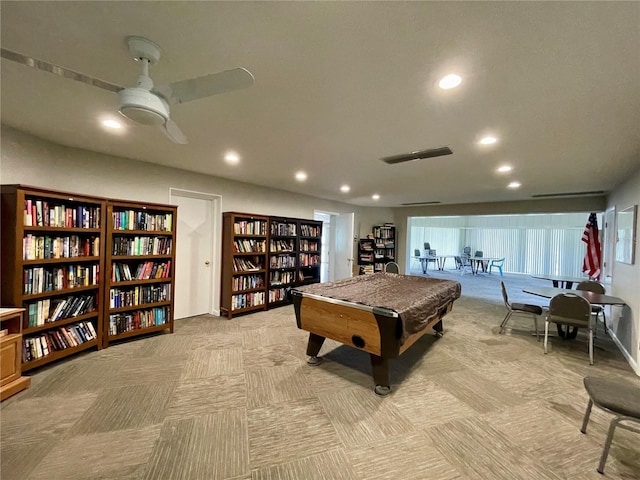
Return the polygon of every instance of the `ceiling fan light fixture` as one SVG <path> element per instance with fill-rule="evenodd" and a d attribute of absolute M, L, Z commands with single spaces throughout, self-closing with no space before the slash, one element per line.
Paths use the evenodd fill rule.
<path fill-rule="evenodd" d="M 124 89 L 118 92 L 120 103 L 119 113 L 124 116 L 140 124 L 157 126 L 165 124 L 169 116 L 169 110 L 167 105 L 156 95 L 145 89 L 134 87 Z"/>

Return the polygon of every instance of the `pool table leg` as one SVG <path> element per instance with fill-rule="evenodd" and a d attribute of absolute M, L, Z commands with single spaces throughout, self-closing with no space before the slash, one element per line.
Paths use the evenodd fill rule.
<path fill-rule="evenodd" d="M 326 338 L 313 333 L 310 333 L 307 348 L 307 355 L 310 357 L 307 361 L 308 364 L 314 366 L 319 365 L 322 361 L 322 357 L 317 356 Z"/>
<path fill-rule="evenodd" d="M 439 321 L 433 325 L 433 329 L 435 332 L 434 336 L 438 337 L 442 337 L 443 335 L 443 325 L 442 320 Z"/>
<path fill-rule="evenodd" d="M 373 377 L 375 386 L 374 389 L 375 394 L 381 396 L 385 396 L 389 394 L 391 390 L 390 388 L 389 375 L 389 359 L 372 354 L 370 355 Z"/>

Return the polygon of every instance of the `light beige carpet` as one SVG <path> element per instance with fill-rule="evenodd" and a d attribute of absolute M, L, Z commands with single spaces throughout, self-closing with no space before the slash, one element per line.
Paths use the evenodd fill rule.
<path fill-rule="evenodd" d="M 32 387 L 1 403 L 1 480 L 113 479 L 222 480 L 311 480 L 580 479 L 602 479 L 596 470 L 610 416 L 595 408 L 587 436 L 579 432 L 587 400 L 582 383 L 583 375 L 601 375 L 640 382 L 609 337 L 599 330 L 594 366 L 589 366 L 584 336 L 565 342 L 554 338 L 547 356 L 533 334 L 533 322 L 528 318 L 515 319 L 504 336 L 496 332 L 504 314 L 497 275 L 463 276 L 447 271 L 435 275 L 461 280 L 464 294 L 444 321 L 445 335 L 440 340 L 427 335 L 391 364 L 392 394 L 385 398 L 374 396 L 368 355 L 328 340 L 321 352 L 326 361 L 316 368 L 306 365 L 306 333 L 297 329 L 292 306 L 230 319 L 205 315 L 176 321 L 175 333 L 156 335 L 86 353 L 32 372 Z M 640 479 L 640 436 L 620 429 L 615 436 L 606 468 L 606 478 Z M 506 276 L 508 288 L 516 301 L 546 302 L 522 295 L 521 289 L 530 277 Z"/>

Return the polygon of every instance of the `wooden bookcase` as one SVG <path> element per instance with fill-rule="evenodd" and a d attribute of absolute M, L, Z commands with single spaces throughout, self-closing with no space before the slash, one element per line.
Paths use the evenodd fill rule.
<path fill-rule="evenodd" d="M 321 256 L 322 221 L 302 220 L 299 220 L 299 235 L 298 239 L 299 251 L 299 263 L 297 285 L 303 285 L 320 282 Z"/>
<path fill-rule="evenodd" d="M 368 274 L 374 272 L 374 264 L 375 260 L 374 256 L 375 246 L 375 240 L 371 238 L 365 238 L 358 241 L 358 262 L 360 273 Z"/>
<path fill-rule="evenodd" d="M 102 348 L 102 285 L 105 241 L 104 232 L 106 199 L 21 185 L 1 185 L 1 194 L 1 301 L 3 305 L 25 308 L 22 329 L 23 372 L 93 347 Z"/>
<path fill-rule="evenodd" d="M 236 315 L 266 309 L 268 295 L 267 291 L 268 241 L 268 234 L 269 218 L 265 216 L 233 212 L 223 212 L 223 237 L 222 250 L 221 293 L 220 307 L 222 315 L 226 315 L 229 319 Z"/>
<path fill-rule="evenodd" d="M 396 261 L 395 246 L 396 229 L 394 225 L 388 224 L 378 225 L 373 227 L 374 251 L 374 272 L 383 271 L 386 263 Z"/>
<path fill-rule="evenodd" d="M 269 248 L 268 271 L 268 308 L 289 303 L 288 296 L 288 290 L 298 282 L 299 252 L 299 244 L 298 235 L 300 231 L 298 219 L 292 219 L 277 217 L 269 217 Z"/>
<path fill-rule="evenodd" d="M 106 254 L 104 284 L 104 319 L 103 346 L 107 347 L 111 342 L 168 329 L 172 333 L 174 329 L 175 262 L 177 207 L 170 205 L 110 200 L 107 203 Z"/>

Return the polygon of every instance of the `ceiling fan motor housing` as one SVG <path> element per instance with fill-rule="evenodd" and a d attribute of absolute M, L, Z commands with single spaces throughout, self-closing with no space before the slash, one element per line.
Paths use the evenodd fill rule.
<path fill-rule="evenodd" d="M 167 104 L 161 98 L 149 91 L 142 88 L 133 87 L 124 89 L 118 92 L 120 103 L 119 112 L 124 116 L 136 122 L 146 125 L 164 125 L 169 117 L 169 109 Z"/>

